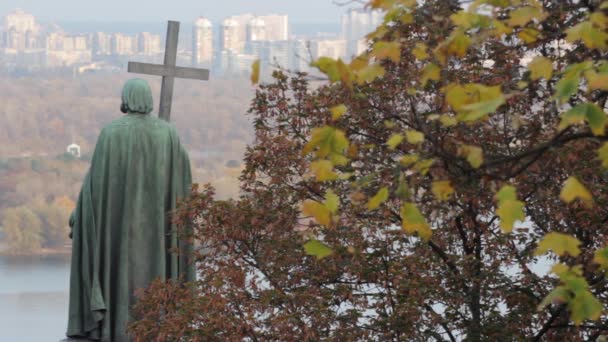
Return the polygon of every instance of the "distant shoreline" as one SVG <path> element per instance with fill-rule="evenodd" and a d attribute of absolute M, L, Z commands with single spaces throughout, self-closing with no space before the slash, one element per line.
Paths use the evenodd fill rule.
<path fill-rule="evenodd" d="M 40 257 L 49 256 L 67 256 L 71 255 L 71 246 L 67 247 L 57 248 L 43 248 L 33 251 L 14 253 L 7 250 L 6 246 L 0 244 L 0 256 L 11 257 L 35 257 L 42 256 Z"/>

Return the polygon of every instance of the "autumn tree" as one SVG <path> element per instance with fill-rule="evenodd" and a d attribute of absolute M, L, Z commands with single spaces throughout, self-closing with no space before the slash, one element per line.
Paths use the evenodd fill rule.
<path fill-rule="evenodd" d="M 159 282 L 141 293 L 132 330 L 138 340 L 374 340 L 591 340 L 608 333 L 606 269 L 608 265 L 608 150 L 605 107 L 608 96 L 608 16 L 608 1 L 479 0 L 466 2 L 454 1 L 372 0 L 367 6 L 385 11 L 385 21 L 370 37 L 369 50 L 348 62 L 323 57 L 314 63 L 328 78 L 326 85 L 313 89 L 306 76 L 275 73 L 274 83 L 260 85 L 251 106 L 257 140 L 247 151 L 239 201 L 215 201 L 210 186 L 194 192 L 177 213 L 176 224 L 194 227 L 194 237 L 202 246 L 197 256 L 199 279 L 191 289 Z"/>

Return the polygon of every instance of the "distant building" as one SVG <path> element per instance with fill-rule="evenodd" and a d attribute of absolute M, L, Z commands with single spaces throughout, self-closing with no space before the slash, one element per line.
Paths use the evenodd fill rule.
<path fill-rule="evenodd" d="M 266 35 L 266 40 L 277 41 L 282 41 L 289 40 L 289 21 L 287 15 L 273 14 L 268 15 L 258 16 L 257 18 L 263 21 L 265 25 Z"/>
<path fill-rule="evenodd" d="M 262 41 L 267 40 L 267 31 L 265 22 L 261 18 L 255 17 L 248 22 L 247 27 L 247 42 L 258 41 Z"/>
<path fill-rule="evenodd" d="M 136 35 L 137 53 L 148 56 L 154 55 L 158 54 L 162 52 L 161 39 L 161 35 L 153 34 L 148 32 L 144 32 Z"/>
<path fill-rule="evenodd" d="M 111 38 L 111 53 L 114 55 L 131 55 L 135 54 L 136 46 L 135 42 L 134 37 L 120 33 L 114 33 Z"/>
<path fill-rule="evenodd" d="M 338 39 L 336 40 L 315 40 L 310 42 L 310 48 L 312 55 L 313 59 L 315 60 L 321 57 L 329 57 L 335 59 L 341 58 L 344 59 L 347 57 L 347 41 L 342 39 Z"/>
<path fill-rule="evenodd" d="M 80 146 L 74 143 L 73 143 L 66 147 L 66 152 L 70 154 L 76 158 L 80 158 L 81 156 L 81 150 Z"/>
<path fill-rule="evenodd" d="M 342 18 L 342 37 L 347 43 L 346 53 L 348 57 L 356 56 L 363 52 L 367 47 L 364 37 L 372 31 L 383 22 L 383 12 L 379 11 L 371 11 L 363 9 L 350 9 Z"/>
<path fill-rule="evenodd" d="M 234 53 L 240 53 L 243 49 L 244 44 L 244 40 L 241 40 L 240 31 L 241 33 L 241 27 L 238 21 L 230 17 L 223 21 L 220 33 L 220 49 L 222 52 L 227 51 L 231 51 Z"/>
<path fill-rule="evenodd" d="M 103 32 L 97 32 L 93 34 L 92 41 L 92 48 L 93 54 L 98 55 L 110 55 L 112 52 L 112 45 L 111 34 Z"/>
<path fill-rule="evenodd" d="M 194 23 L 192 41 L 192 66 L 199 66 L 210 67 L 213 61 L 213 27 L 211 21 L 200 16 Z"/>

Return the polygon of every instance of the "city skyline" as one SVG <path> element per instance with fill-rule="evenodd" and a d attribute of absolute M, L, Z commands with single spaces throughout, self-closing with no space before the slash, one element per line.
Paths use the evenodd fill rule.
<path fill-rule="evenodd" d="M 310 62 L 323 56 L 347 60 L 367 49 L 365 35 L 381 22 L 382 12 L 350 8 L 341 15 L 341 34 L 317 34 L 313 36 L 292 35 L 289 15 L 272 13 L 257 15 L 251 13 L 233 14 L 223 19 L 220 24 L 214 24 L 203 16 L 189 22 L 193 29 L 188 37 L 190 44 L 182 44 L 178 51 L 178 63 L 207 67 L 220 74 L 242 74 L 248 71 L 254 60 L 259 59 L 267 72 L 278 66 L 293 70 L 310 71 Z M 71 34 L 53 23 L 40 24 L 36 16 L 21 9 L 14 9 L 2 18 L 0 30 L 0 64 L 8 68 L 29 70 L 70 67 L 79 72 L 90 70 L 119 70 L 124 68 L 126 60 L 135 57 L 144 62 L 157 62 L 163 57 L 162 35 L 143 31 L 132 35 L 119 32 L 110 33 L 101 31 Z M 303 56 L 311 57 L 306 61 L 302 60 Z"/>
<path fill-rule="evenodd" d="M 106 22 L 110 21 L 129 22 L 143 22 L 172 20 L 191 21 L 200 16 L 208 18 L 213 22 L 218 22 L 235 13 L 251 13 L 255 15 L 261 15 L 269 13 L 283 13 L 289 15 L 292 23 L 330 23 L 339 22 L 341 14 L 345 11 L 347 7 L 337 5 L 331 0 L 288 1 L 280 0 L 228 0 L 213 4 L 213 8 L 205 8 L 204 2 L 191 0 L 176 0 L 169 2 L 152 2 L 140 0 L 135 0 L 127 2 L 116 0 L 107 0 L 103 2 L 87 2 L 75 0 L 56 0 L 52 1 L 34 0 L 13 0 L 0 3 L 0 13 L 4 13 L 20 8 L 44 21 Z M 115 10 L 120 7 L 120 11 Z"/>

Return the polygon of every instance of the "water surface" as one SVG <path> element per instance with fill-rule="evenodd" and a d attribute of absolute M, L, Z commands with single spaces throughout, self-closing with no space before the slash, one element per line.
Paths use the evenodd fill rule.
<path fill-rule="evenodd" d="M 64 338 L 67 322 L 68 295 L 69 285 L 69 256 L 59 256 L 9 257 L 0 255 L 0 342 L 56 342 Z"/>

